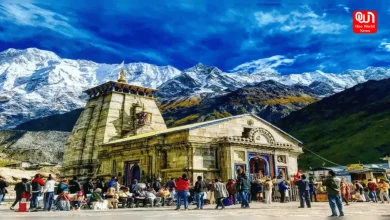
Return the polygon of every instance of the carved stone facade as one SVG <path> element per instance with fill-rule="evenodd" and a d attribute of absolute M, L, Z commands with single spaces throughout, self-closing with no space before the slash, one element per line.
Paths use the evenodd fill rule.
<path fill-rule="evenodd" d="M 236 168 L 242 168 L 253 178 L 258 178 L 266 176 L 291 175 L 297 173 L 297 158 L 302 153 L 301 142 L 264 120 L 254 115 L 248 114 L 167 129 L 150 89 L 132 86 L 124 83 L 112 83 L 107 86 L 106 84 L 87 91 L 91 97 L 77 122 L 67 143 L 66 148 L 64 166 L 64 176 L 121 176 L 122 184 L 130 184 L 135 178 L 144 181 L 159 177 L 165 180 L 178 177 L 185 173 L 194 181 L 197 176 L 202 176 L 206 179 L 220 177 L 225 180 L 235 178 Z M 139 119 L 139 115 L 149 117 Z"/>

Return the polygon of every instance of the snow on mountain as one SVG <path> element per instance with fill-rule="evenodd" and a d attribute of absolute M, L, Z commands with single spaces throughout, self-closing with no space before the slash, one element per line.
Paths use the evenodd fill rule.
<path fill-rule="evenodd" d="M 101 64 L 85 60 L 77 60 L 63 59 L 52 52 L 33 48 L 23 50 L 9 49 L 0 53 L 0 128 L 10 128 L 29 120 L 54 114 L 63 113 L 77 108 L 84 107 L 85 101 L 81 96 L 83 91 L 91 87 L 105 82 L 111 80 L 117 80 L 121 66 L 117 64 Z M 169 66 L 159 66 L 143 63 L 130 63 L 124 65 L 127 81 L 132 84 L 155 88 L 164 82 L 180 74 L 180 71 L 173 67 Z"/>

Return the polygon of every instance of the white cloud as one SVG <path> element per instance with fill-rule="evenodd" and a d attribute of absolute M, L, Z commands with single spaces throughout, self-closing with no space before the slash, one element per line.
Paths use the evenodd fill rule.
<path fill-rule="evenodd" d="M 242 64 L 229 71 L 234 72 L 242 72 L 257 73 L 261 72 L 274 73 L 278 73 L 276 69 L 277 67 L 282 66 L 288 66 L 293 64 L 295 60 L 295 58 L 291 59 L 284 56 L 278 55 L 276 55 L 271 57 L 255 60 L 248 62 Z"/>
<path fill-rule="evenodd" d="M 384 50 L 390 52 L 390 43 L 386 42 L 381 42 L 379 46 L 377 47 L 380 48 L 382 50 Z"/>
<path fill-rule="evenodd" d="M 301 32 L 306 29 L 311 29 L 314 34 L 339 34 L 341 30 L 346 29 L 348 25 L 344 25 L 331 21 L 330 19 L 326 19 L 326 14 L 318 15 L 308 7 L 306 6 L 301 8 L 301 10 L 296 10 L 292 11 L 287 14 L 283 14 L 276 10 L 269 12 L 258 12 L 254 13 L 257 23 L 259 27 L 263 27 L 270 24 L 270 31 L 277 29 L 284 32 Z M 271 24 L 276 26 L 273 27 L 272 28 Z"/>
<path fill-rule="evenodd" d="M 349 10 L 350 8 L 342 4 L 340 4 L 336 6 L 343 8 L 346 12 L 350 13 L 348 12 L 351 12 Z"/>

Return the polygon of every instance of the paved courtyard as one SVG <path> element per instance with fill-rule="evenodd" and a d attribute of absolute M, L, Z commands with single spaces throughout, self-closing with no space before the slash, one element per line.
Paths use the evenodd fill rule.
<path fill-rule="evenodd" d="M 53 219 L 57 220 L 70 219 L 92 219 L 96 220 L 105 219 L 121 220 L 136 219 L 184 219 L 188 220 L 193 219 L 243 219 L 265 218 L 269 217 L 279 219 L 289 217 L 289 219 L 313 219 L 326 217 L 331 214 L 327 203 L 315 203 L 311 209 L 298 209 L 298 202 L 291 202 L 283 204 L 277 203 L 268 205 L 257 203 L 252 203 L 250 209 L 242 209 L 238 206 L 230 206 L 223 210 L 215 210 L 213 206 L 209 205 L 203 210 L 186 210 L 174 211 L 174 207 L 122 209 L 102 211 L 94 211 L 88 210 L 64 212 L 42 212 L 20 213 L 9 210 L 9 205 L 4 205 L 0 206 L 0 219 L 18 219 L 22 220 L 35 219 Z M 370 219 L 384 217 L 390 217 L 390 204 L 360 203 L 351 203 L 351 205 L 345 207 L 345 214 L 347 219 L 359 217 L 358 219 Z M 191 209 L 195 207 L 190 206 Z"/>

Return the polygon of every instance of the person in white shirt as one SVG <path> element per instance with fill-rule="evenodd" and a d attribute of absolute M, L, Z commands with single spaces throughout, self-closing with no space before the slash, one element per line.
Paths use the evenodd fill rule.
<path fill-rule="evenodd" d="M 49 211 L 50 211 L 54 200 L 54 193 L 55 185 L 55 181 L 51 175 L 52 174 L 50 174 L 45 184 L 44 189 L 44 210 Z"/>
<path fill-rule="evenodd" d="M 151 208 L 152 207 L 155 205 L 159 204 L 161 200 L 161 198 L 156 196 L 156 193 L 152 187 L 149 187 L 146 193 L 146 202 L 151 204 Z"/>

